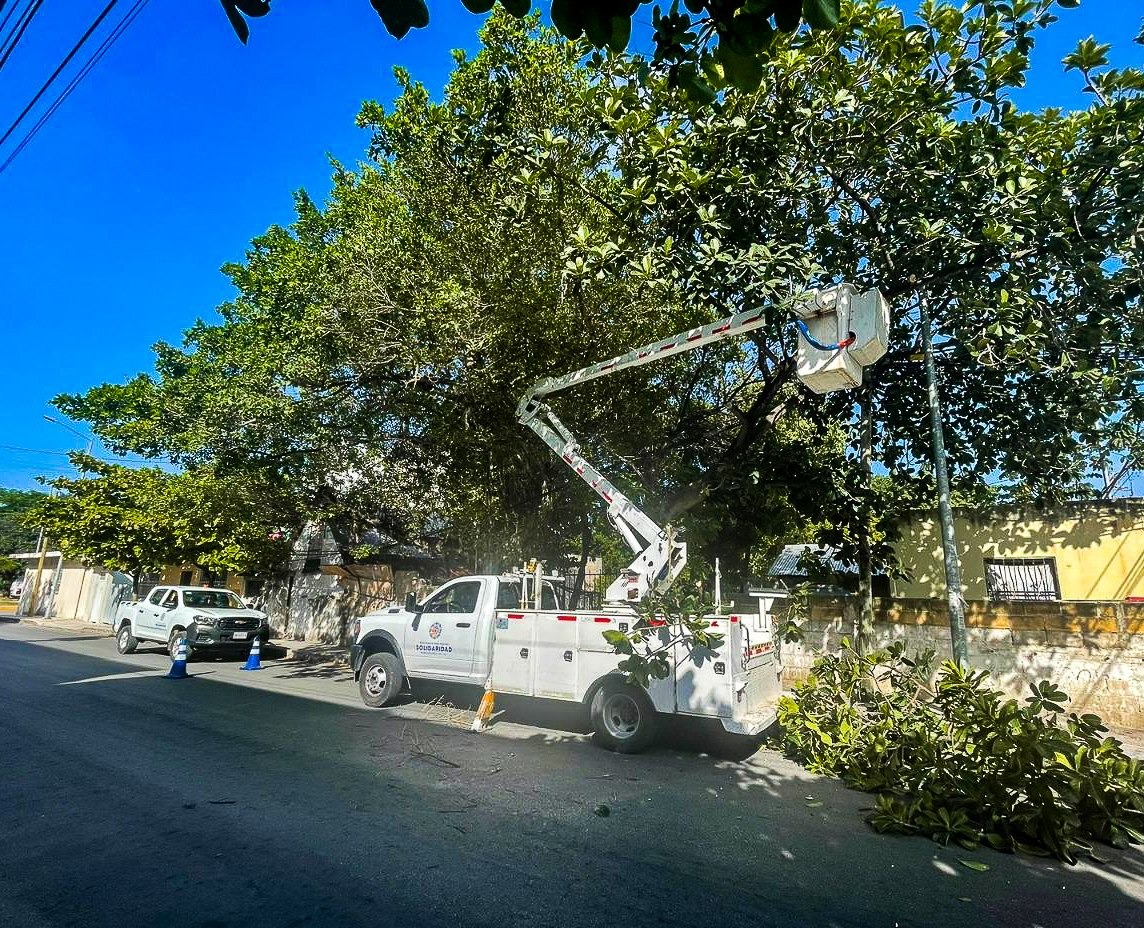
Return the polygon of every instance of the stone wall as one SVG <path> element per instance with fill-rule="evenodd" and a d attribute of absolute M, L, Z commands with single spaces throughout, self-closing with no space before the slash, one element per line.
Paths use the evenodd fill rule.
<path fill-rule="evenodd" d="M 1052 602 L 998 603 L 974 600 L 967 602 L 967 633 L 970 666 L 990 671 L 997 688 L 1023 701 L 1032 682 L 1051 679 L 1072 697 L 1071 710 L 1097 713 L 1110 725 L 1144 730 L 1144 604 L 1113 602 Z M 903 639 L 911 650 L 935 649 L 941 659 L 951 655 L 948 613 L 944 601 L 929 599 L 875 599 L 874 646 L 881 646 Z M 813 598 L 803 628 L 805 639 L 800 645 L 783 644 L 784 683 L 789 687 L 804 679 L 818 651 L 837 650 L 843 637 L 854 638 L 857 610 L 854 598 Z"/>

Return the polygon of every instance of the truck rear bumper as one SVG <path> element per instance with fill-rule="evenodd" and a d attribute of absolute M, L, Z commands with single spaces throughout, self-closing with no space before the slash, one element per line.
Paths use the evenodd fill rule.
<path fill-rule="evenodd" d="M 729 733 L 746 736 L 755 736 L 762 733 L 775 724 L 777 717 L 776 709 L 770 707 L 735 718 L 721 718 L 720 720 L 725 730 Z"/>

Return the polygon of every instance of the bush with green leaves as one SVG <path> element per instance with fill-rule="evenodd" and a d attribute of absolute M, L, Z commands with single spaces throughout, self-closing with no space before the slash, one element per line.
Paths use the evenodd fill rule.
<path fill-rule="evenodd" d="M 1091 853 L 1093 840 L 1121 847 L 1144 840 L 1144 764 L 1127 756 L 1096 715 L 1066 712 L 1067 695 L 1049 681 L 1034 684 L 1023 705 L 989 686 L 987 672 L 968 670 L 946 660 L 936 671 L 933 650 L 908 657 L 903 643 L 862 656 L 845 639 L 840 653 L 819 657 L 807 680 L 779 703 L 783 748 L 812 772 L 841 777 L 852 787 L 879 794 L 869 822 L 877 831 L 927 835 L 943 845 L 953 841 L 970 849 L 983 843 L 1002 851 L 1023 851 L 1075 863 L 1077 852 Z"/>

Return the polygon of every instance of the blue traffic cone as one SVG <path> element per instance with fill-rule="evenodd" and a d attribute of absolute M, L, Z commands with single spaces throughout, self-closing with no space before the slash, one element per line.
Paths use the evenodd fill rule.
<path fill-rule="evenodd" d="M 179 638 L 176 648 L 176 653 L 169 671 L 165 678 L 170 679 L 183 679 L 189 676 L 186 669 L 187 657 L 187 646 L 185 638 Z"/>
<path fill-rule="evenodd" d="M 241 669 L 247 671 L 253 671 L 261 669 L 260 656 L 260 639 L 255 636 L 248 659 Z"/>

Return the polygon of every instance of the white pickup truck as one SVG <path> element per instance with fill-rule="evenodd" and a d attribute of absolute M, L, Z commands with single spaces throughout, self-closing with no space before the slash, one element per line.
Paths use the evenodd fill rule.
<path fill-rule="evenodd" d="M 165 643 L 173 658 L 180 638 L 186 638 L 188 658 L 195 651 L 246 653 L 256 636 L 264 643 L 270 639 L 266 614 L 250 608 L 232 591 L 224 589 L 178 586 L 158 586 L 143 600 L 121 604 L 117 612 L 115 625 L 117 649 L 122 654 L 132 653 L 141 640 Z"/>
<path fill-rule="evenodd" d="M 383 707 L 398 698 L 410 678 L 479 685 L 489 681 L 494 692 L 583 703 L 589 713 L 592 730 L 601 746 L 624 753 L 639 751 L 653 739 L 660 717 L 672 714 L 718 719 L 729 733 L 755 735 L 773 723 L 781 685 L 770 620 L 760 600 L 759 612 L 709 616 L 711 627 L 725 637 L 720 649 L 693 656 L 677 645 L 669 677 L 651 681 L 647 689 L 629 684 L 616 667 L 622 659 L 602 637 L 605 630 L 627 631 L 640 617 L 633 609 L 615 606 L 592 612 L 563 610 L 552 587 L 544 584 L 540 609 L 521 609 L 521 577 L 484 575 L 459 578 L 444 584 L 423 602 L 371 613 L 354 623 L 350 660 L 366 706 Z M 670 644 L 671 626 L 664 625 L 653 632 Z"/>

